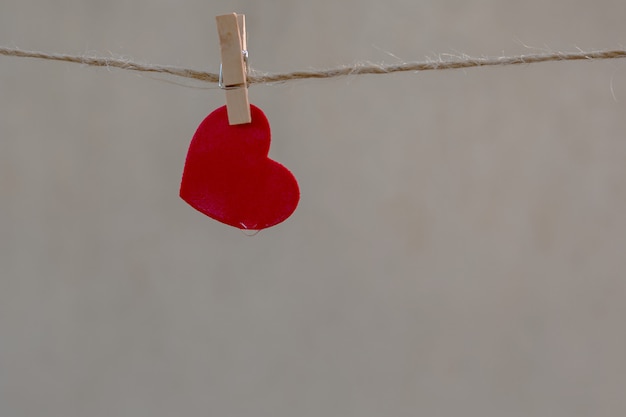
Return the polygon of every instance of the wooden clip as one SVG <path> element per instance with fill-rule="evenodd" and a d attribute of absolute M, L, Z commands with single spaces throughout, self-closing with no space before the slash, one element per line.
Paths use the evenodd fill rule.
<path fill-rule="evenodd" d="M 225 89 L 227 110 L 230 125 L 251 123 L 251 116 L 247 85 L 247 64 L 244 60 L 244 55 L 247 55 L 247 50 L 245 24 L 245 15 L 233 13 L 228 15 L 216 16 L 216 20 L 220 42 L 221 62 L 221 79 L 220 88 Z"/>

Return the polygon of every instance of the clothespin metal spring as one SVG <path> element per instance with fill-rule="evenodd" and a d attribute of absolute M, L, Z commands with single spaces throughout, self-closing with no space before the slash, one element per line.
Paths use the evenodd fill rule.
<path fill-rule="evenodd" d="M 248 89 L 248 83 L 243 84 L 229 85 L 225 85 L 223 81 L 222 63 L 220 63 L 220 67 L 218 81 L 218 85 L 220 89 L 226 90 L 230 90 L 240 88 L 244 85 Z M 247 50 L 243 50 L 242 53 L 245 67 L 246 77 L 249 70 L 249 55 Z"/>

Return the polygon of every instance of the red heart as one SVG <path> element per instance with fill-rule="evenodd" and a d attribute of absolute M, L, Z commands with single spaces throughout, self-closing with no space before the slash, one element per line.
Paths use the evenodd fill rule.
<path fill-rule="evenodd" d="M 242 229 L 260 230 L 277 224 L 283 221 L 293 213 L 299 201 L 299 187 L 293 174 L 281 164 L 268 158 L 270 143 L 270 127 L 267 118 L 258 107 L 251 105 L 252 123 L 229 126 L 226 106 L 220 107 L 207 116 L 198 128 L 190 144 L 184 169 L 180 191 L 180 197 L 197 210 L 220 222 Z"/>

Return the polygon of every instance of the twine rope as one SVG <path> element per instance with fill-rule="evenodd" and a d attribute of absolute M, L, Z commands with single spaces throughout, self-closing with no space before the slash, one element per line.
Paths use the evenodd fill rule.
<path fill-rule="evenodd" d="M 325 79 L 352 75 L 375 74 L 389 74 L 399 72 L 433 71 L 493 66 L 507 66 L 547 62 L 584 60 L 591 61 L 626 58 L 626 50 L 618 49 L 616 50 L 582 51 L 574 52 L 557 52 L 511 56 L 489 57 L 476 57 L 464 56 L 445 59 L 441 56 L 437 59 L 388 65 L 382 64 L 355 64 L 351 66 L 344 66 L 332 69 L 320 70 L 297 71 L 286 73 L 267 74 L 251 69 L 248 75 L 248 84 L 275 83 L 306 79 Z M 13 48 L 0 47 L 0 55 L 27 58 L 35 58 L 74 63 L 96 67 L 117 68 L 124 70 L 151 73 L 158 73 L 212 83 L 218 83 L 219 74 L 177 67 L 138 63 L 125 59 L 29 51 Z"/>

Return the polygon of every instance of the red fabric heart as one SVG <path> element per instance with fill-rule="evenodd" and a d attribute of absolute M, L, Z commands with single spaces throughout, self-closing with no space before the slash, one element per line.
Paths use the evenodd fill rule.
<path fill-rule="evenodd" d="M 265 115 L 258 107 L 251 105 L 252 123 L 229 126 L 226 106 L 220 107 L 207 116 L 199 126 L 190 144 L 184 169 L 180 191 L 180 197 L 197 210 L 220 222 L 242 229 L 260 230 L 277 224 L 283 221 L 293 213 L 299 201 L 299 189 L 296 179 L 289 170 L 277 162 L 268 158 L 271 137 L 269 123 Z"/>

